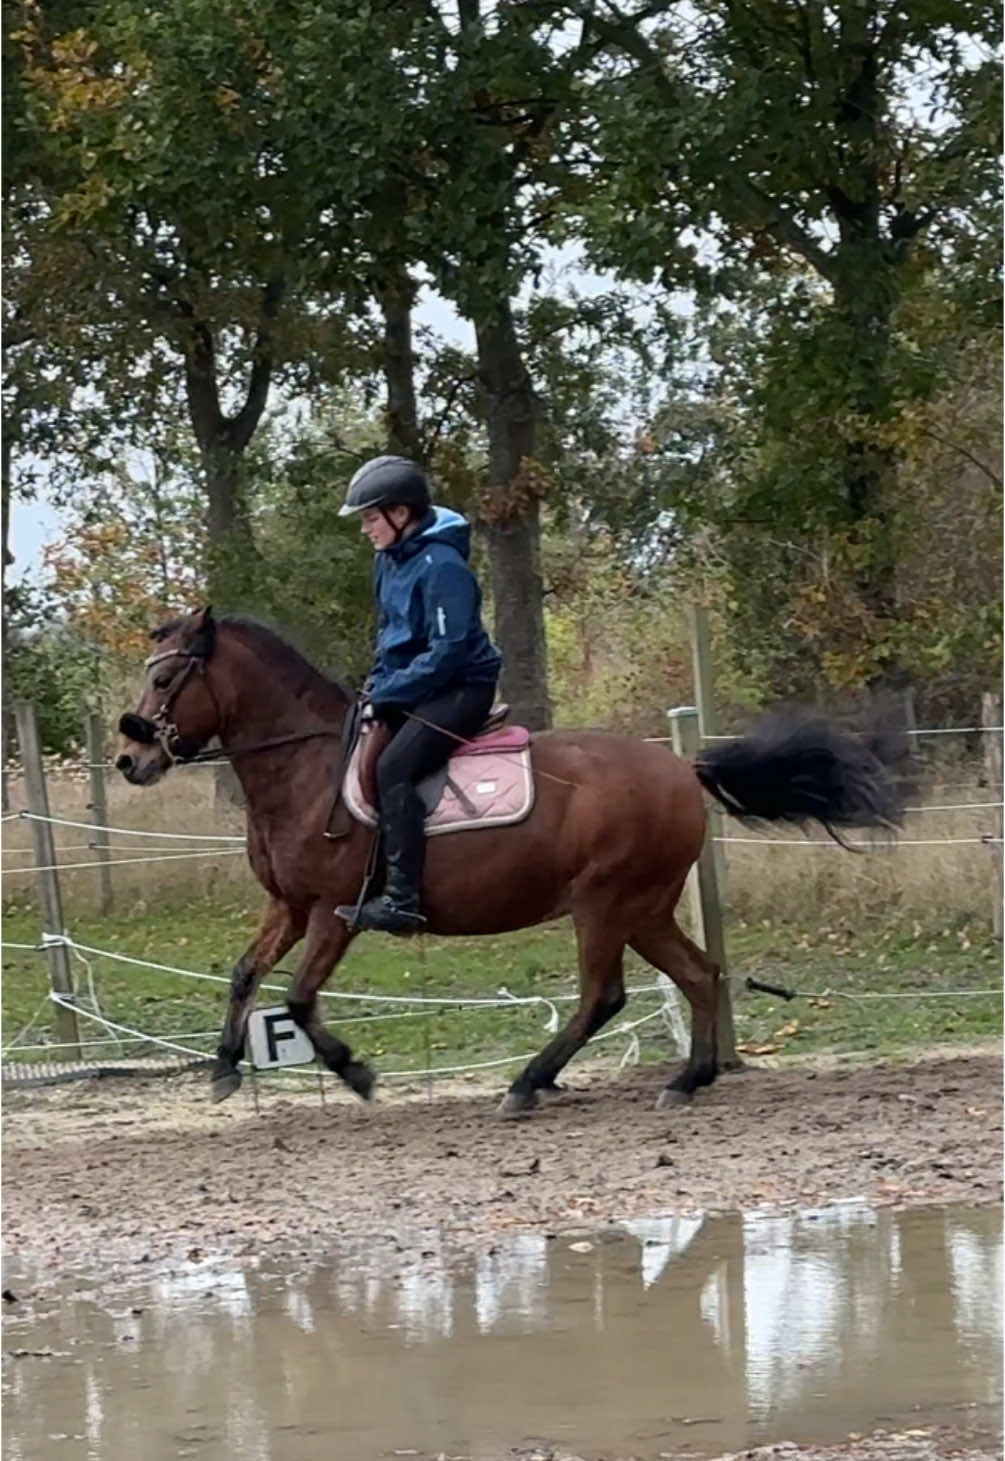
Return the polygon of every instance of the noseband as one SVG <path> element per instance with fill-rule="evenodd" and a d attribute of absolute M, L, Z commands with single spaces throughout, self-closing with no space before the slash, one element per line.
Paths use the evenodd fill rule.
<path fill-rule="evenodd" d="M 120 732 L 142 744 L 159 744 L 171 764 L 192 758 L 181 755 L 182 736 L 170 717 L 171 709 L 182 689 L 194 671 L 205 677 L 206 657 L 181 648 L 164 650 L 147 658 L 144 664 L 145 670 L 172 657 L 184 657 L 188 662 L 169 689 L 158 709 L 149 720 L 134 713 L 125 714 L 120 721 Z"/>
<path fill-rule="evenodd" d="M 188 663 L 168 690 L 160 706 L 149 720 L 135 713 L 126 713 L 119 720 L 120 733 L 140 744 L 159 744 L 170 764 L 233 759 L 237 756 L 322 737 L 345 736 L 350 725 L 355 726 L 355 717 L 351 712 L 347 714 L 341 727 L 321 726 L 280 736 L 239 748 L 221 747 L 219 751 L 201 751 L 197 749 L 190 754 L 184 754 L 184 738 L 170 717 L 171 709 L 182 689 L 194 671 L 204 678 L 204 684 L 216 708 L 218 725 L 223 725 L 220 708 L 206 675 L 207 655 L 178 648 L 163 650 L 147 658 L 143 668 L 148 669 L 161 662 L 174 657 L 186 658 Z"/>

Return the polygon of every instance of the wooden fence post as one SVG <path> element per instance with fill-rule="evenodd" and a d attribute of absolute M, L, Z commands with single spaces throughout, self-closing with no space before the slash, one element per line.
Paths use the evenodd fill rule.
<path fill-rule="evenodd" d="M 90 798 L 89 807 L 95 827 L 96 852 L 100 867 L 100 910 L 103 915 L 109 913 L 113 905 L 113 889 L 109 845 L 106 787 L 104 763 L 105 749 L 104 726 L 100 714 L 87 711 L 85 721 L 85 734 L 90 783 Z"/>
<path fill-rule="evenodd" d="M 996 728 L 1002 726 L 1003 703 L 1000 695 L 988 692 L 982 695 L 981 722 L 985 729 L 982 736 L 985 779 L 988 785 L 989 799 L 1001 801 L 1003 796 L 1003 747 L 1002 732 Z M 992 816 L 992 836 L 995 840 L 990 843 L 991 859 L 992 926 L 993 936 L 999 940 L 1003 938 L 1003 818 L 1001 806 Z"/>
<path fill-rule="evenodd" d="M 48 934 L 59 937 L 65 933 L 58 876 L 54 869 L 55 855 L 39 733 L 34 705 L 27 701 L 17 701 L 14 708 L 24 774 L 28 810 L 44 820 L 31 819 L 32 834 L 37 866 L 48 870 L 38 873 L 44 926 Z M 47 945 L 51 990 L 65 998 L 74 999 L 74 986 L 70 952 L 62 942 Z M 53 1025 L 60 1041 L 72 1047 L 79 1058 L 79 1036 L 76 1011 L 55 1003 Z"/>
<path fill-rule="evenodd" d="M 698 715 L 698 726 L 701 739 L 699 746 L 705 743 L 705 739 L 716 736 L 720 731 L 715 706 L 715 676 L 710 644 L 710 634 L 707 608 L 704 604 L 692 603 L 688 607 L 688 620 L 692 662 L 694 690 Z M 714 840 L 723 835 L 725 827 L 725 813 L 716 803 L 709 806 L 710 835 L 712 841 L 719 892 L 723 902 L 728 896 L 728 866 L 723 845 Z"/>
<path fill-rule="evenodd" d="M 12 727 L 12 718 L 5 707 L 0 714 L 0 802 L 4 813 L 10 810 L 10 798 L 7 766 Z"/>
<path fill-rule="evenodd" d="M 716 870 L 715 845 L 707 836 L 702 852 L 687 878 L 698 940 L 719 968 L 722 976 L 718 990 L 718 1053 L 720 1065 L 724 1068 L 736 1067 L 741 1063 L 736 1053 L 734 1025 L 727 966 L 722 915 Z M 673 749 L 677 755 L 687 759 L 694 759 L 701 747 L 698 710 L 694 707 L 679 707 L 668 712 L 671 723 Z"/>

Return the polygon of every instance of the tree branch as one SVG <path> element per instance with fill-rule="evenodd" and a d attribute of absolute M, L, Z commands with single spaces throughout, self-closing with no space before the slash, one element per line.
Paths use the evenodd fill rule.
<path fill-rule="evenodd" d="M 960 443 L 943 436 L 931 428 L 926 426 L 921 427 L 922 434 L 930 438 L 946 448 L 959 454 L 967 460 L 992 482 L 996 489 L 1000 491 L 1003 486 L 1003 480 L 993 469 L 984 463 L 966 447 Z"/>
<path fill-rule="evenodd" d="M 746 216 L 744 226 L 767 233 L 780 245 L 798 254 L 824 278 L 833 283 L 834 262 L 793 216 L 791 211 L 738 171 L 720 183 L 721 190 L 730 194 Z M 680 105 L 680 97 L 664 68 L 662 60 L 646 38 L 628 21 L 615 22 L 594 16 L 594 26 L 597 33 L 611 45 L 622 50 L 638 62 L 641 70 L 653 75 L 668 107 L 676 110 Z"/>
<path fill-rule="evenodd" d="M 425 435 L 422 441 L 422 459 L 431 465 L 438 440 L 453 408 L 457 396 L 463 386 L 477 383 L 477 373 L 469 373 L 454 380 L 447 395 L 445 403 L 431 431 Z"/>

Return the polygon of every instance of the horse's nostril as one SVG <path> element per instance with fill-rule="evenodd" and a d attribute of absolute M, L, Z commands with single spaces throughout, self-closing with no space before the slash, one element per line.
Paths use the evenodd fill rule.
<path fill-rule="evenodd" d="M 133 756 L 127 753 L 122 753 L 117 758 L 115 762 L 116 769 L 123 773 L 127 773 L 134 769 L 135 764 Z"/>

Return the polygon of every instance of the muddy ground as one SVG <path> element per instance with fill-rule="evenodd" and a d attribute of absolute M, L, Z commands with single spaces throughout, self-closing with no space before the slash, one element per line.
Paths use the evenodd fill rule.
<path fill-rule="evenodd" d="M 551 1233 L 596 1228 L 634 1214 L 802 1207 L 859 1197 L 875 1204 L 998 1204 L 1002 1187 L 1002 1067 L 996 1051 L 875 1067 L 754 1069 L 725 1077 L 683 1110 L 654 1110 L 666 1071 L 639 1067 L 617 1076 L 574 1071 L 567 1094 L 523 1122 L 502 1122 L 494 1112 L 497 1089 L 435 1096 L 386 1092 L 368 1108 L 328 1087 L 327 1102 L 262 1083 L 259 1115 L 246 1088 L 223 1107 L 210 1106 L 204 1075 L 144 1082 L 112 1080 L 4 1093 L 3 1215 L 4 1250 L 58 1277 L 70 1266 L 97 1270 L 109 1285 L 140 1263 L 309 1255 L 344 1236 L 366 1234 L 394 1245 L 405 1262 L 423 1263 L 423 1230 L 439 1226 L 454 1250 L 485 1248 L 499 1232 L 531 1227 Z M 991 1411 L 968 1412 L 956 1424 L 850 1438 L 842 1447 L 765 1447 L 736 1456 L 814 1461 L 989 1461 L 1001 1455 L 999 1420 Z M 567 1453 L 545 1450 L 541 1461 L 574 1461 Z"/>
<path fill-rule="evenodd" d="M 720 1454 L 708 1461 L 951 1461 L 996 1461 L 1002 1454 L 997 1438 L 1000 1433 L 997 1424 L 998 1417 L 987 1407 L 960 1424 L 876 1432 L 868 1437 L 856 1437 L 836 1446 L 796 1446 L 790 1443 L 780 1443 Z M 573 1454 L 549 1449 L 526 1452 L 516 1449 L 505 1461 L 584 1461 Z M 695 1461 L 692 1453 L 666 1452 L 666 1461 Z"/>
<path fill-rule="evenodd" d="M 853 1069 L 752 1069 L 724 1077 L 686 1109 L 654 1110 L 665 1071 L 639 1067 L 613 1077 L 574 1071 L 567 1094 L 522 1122 L 501 1122 L 489 1091 L 426 1100 L 385 1093 L 369 1108 L 329 1091 L 325 1108 L 312 1096 L 267 1095 L 257 1116 L 246 1088 L 219 1107 L 210 1106 L 204 1076 L 153 1082 L 106 1081 L 4 1094 L 3 1233 L 6 1251 L 48 1263 L 114 1266 L 198 1256 L 246 1257 L 279 1247 L 294 1256 L 349 1234 L 393 1237 L 406 1247 L 432 1224 L 443 1228 L 454 1249 L 477 1248 L 501 1230 L 529 1227 L 554 1231 L 595 1227 L 628 1215 L 816 1205 L 856 1196 L 877 1204 L 998 1203 L 1002 1187 L 1002 1067 L 998 1053 Z"/>

